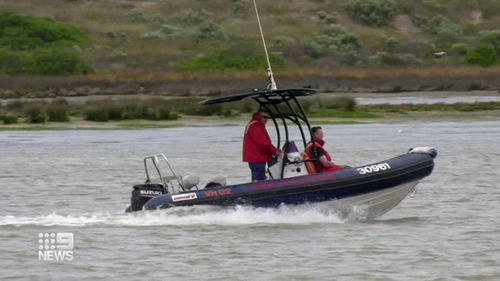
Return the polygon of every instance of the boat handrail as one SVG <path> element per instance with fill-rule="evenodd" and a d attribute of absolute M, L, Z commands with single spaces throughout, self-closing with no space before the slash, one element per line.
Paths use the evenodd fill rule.
<path fill-rule="evenodd" d="M 168 192 L 175 193 L 186 190 L 183 185 L 180 179 L 182 177 L 175 170 L 170 163 L 167 157 L 163 154 L 153 154 L 155 155 L 148 156 L 144 158 L 144 166 L 146 177 L 146 183 L 149 183 L 151 180 L 148 167 L 148 163 L 150 160 L 154 167 L 157 172 L 160 179 L 161 184 L 163 184 L 165 191 Z M 162 173 L 162 169 L 160 167 L 160 162 L 164 162 L 168 168 L 165 173 Z M 173 184 L 176 182 L 177 186 Z"/>

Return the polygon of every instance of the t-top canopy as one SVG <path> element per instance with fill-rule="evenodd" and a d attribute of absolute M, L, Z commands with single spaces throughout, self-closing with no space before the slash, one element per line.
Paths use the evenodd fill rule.
<path fill-rule="evenodd" d="M 313 89 L 307 88 L 292 88 L 288 89 L 266 90 L 253 89 L 253 91 L 227 96 L 209 99 L 199 103 L 203 105 L 208 105 L 222 103 L 238 101 L 242 100 L 246 98 L 266 97 L 280 97 L 284 98 L 288 97 L 309 96 L 316 93 L 317 91 Z"/>

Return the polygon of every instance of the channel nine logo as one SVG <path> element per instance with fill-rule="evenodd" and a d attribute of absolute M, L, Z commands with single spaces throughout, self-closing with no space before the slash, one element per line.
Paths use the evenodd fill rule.
<path fill-rule="evenodd" d="M 74 241 L 74 237 L 73 233 L 38 233 L 38 257 L 39 261 L 73 261 L 74 257 L 73 255 Z"/>

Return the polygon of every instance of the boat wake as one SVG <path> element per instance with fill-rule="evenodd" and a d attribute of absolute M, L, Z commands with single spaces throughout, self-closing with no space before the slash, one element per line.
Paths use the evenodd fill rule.
<path fill-rule="evenodd" d="M 182 226 L 197 225 L 226 225 L 293 224 L 337 224 L 352 221 L 364 221 L 364 212 L 356 208 L 347 211 L 331 204 L 319 203 L 296 206 L 283 205 L 277 208 L 257 208 L 249 206 L 222 207 L 218 206 L 203 206 L 181 207 L 155 211 L 130 213 L 116 212 L 101 212 L 77 214 L 59 214 L 55 212 L 51 214 L 31 217 L 19 216 L 0 216 L 0 226 L 28 226 L 32 225 L 43 226 L 81 226 L 79 227 L 98 225 L 125 226 L 151 226 L 174 225 Z"/>

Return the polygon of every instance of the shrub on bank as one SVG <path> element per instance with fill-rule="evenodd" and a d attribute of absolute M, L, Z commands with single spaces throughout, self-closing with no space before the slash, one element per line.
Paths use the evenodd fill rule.
<path fill-rule="evenodd" d="M 500 29 L 496 29 L 498 30 L 485 30 L 481 31 L 478 33 L 479 41 L 483 44 L 489 45 L 493 47 L 496 51 L 498 56 L 500 56 Z"/>
<path fill-rule="evenodd" d="M 327 12 L 323 11 L 319 11 L 317 14 L 318 18 L 323 21 L 328 25 L 330 24 L 334 24 L 338 23 L 338 17 L 337 13 L 333 12 L 332 14 L 328 14 Z"/>
<path fill-rule="evenodd" d="M 0 48 L 0 74 L 7 74 L 11 75 L 20 74 L 50 75 L 88 74 L 93 72 L 93 70 L 79 55 L 75 50 L 59 48 L 49 49 L 38 49 L 30 51 L 16 51 L 4 48 Z"/>
<path fill-rule="evenodd" d="M 84 108 L 83 113 L 85 119 L 90 121 L 105 122 L 111 120 L 122 120 L 123 107 L 116 102 L 111 100 L 102 100 L 98 101 L 88 102 Z"/>
<path fill-rule="evenodd" d="M 148 100 L 127 100 L 117 101 L 107 100 L 91 102 L 87 103 L 84 109 L 84 119 L 92 121 L 105 122 L 111 120 L 132 120 L 136 119 L 157 120 L 175 120 L 179 118 L 179 115 L 170 108 L 176 108 L 168 104 L 168 100 L 160 99 L 152 99 Z"/>
<path fill-rule="evenodd" d="M 354 20 L 366 25 L 371 26 L 379 27 L 385 25 L 393 19 L 399 12 L 399 6 L 397 1 L 391 0 L 349 0 L 346 5 L 346 9 L 350 17 Z"/>
<path fill-rule="evenodd" d="M 459 55 L 463 55 L 467 54 L 468 50 L 468 45 L 464 43 L 455 43 L 457 44 L 453 44 L 450 48 L 450 51 L 455 54 Z"/>
<path fill-rule="evenodd" d="M 177 112 L 173 112 L 165 108 L 161 108 L 157 109 L 157 114 L 158 120 L 175 120 L 179 119 L 179 115 Z"/>
<path fill-rule="evenodd" d="M 0 74 L 7 74 L 11 75 L 20 74 L 53 75 L 88 74 L 93 70 L 84 62 L 79 53 L 73 49 L 73 45 L 89 41 L 87 36 L 79 29 L 73 26 L 46 18 L 34 17 L 23 17 L 7 12 L 0 12 Z"/>
<path fill-rule="evenodd" d="M 56 46 L 64 45 L 68 43 L 80 43 L 88 41 L 88 37 L 78 28 L 70 25 L 47 18 L 37 17 L 27 17 L 19 16 L 9 12 L 0 12 L 0 41 L 0 46 L 5 46 L 13 50 L 31 50 L 35 48 L 45 48 L 51 45 Z"/>
<path fill-rule="evenodd" d="M 223 108 L 221 104 L 215 104 L 213 105 L 209 105 L 205 106 L 201 105 L 195 105 L 191 107 L 187 108 L 185 108 L 183 113 L 187 114 L 187 115 L 208 116 L 215 115 L 219 114 L 223 112 Z"/>
<path fill-rule="evenodd" d="M 25 67 L 29 62 L 29 55 L 24 52 L 16 52 L 2 47 L 0 50 L 0 74 L 10 74 L 8 75 L 14 74 L 25 73 Z"/>
<path fill-rule="evenodd" d="M 30 104 L 25 107 L 24 111 L 27 119 L 25 120 L 29 123 L 45 123 L 47 120 L 47 114 L 46 114 L 44 106 L 40 104 Z"/>
<path fill-rule="evenodd" d="M 185 10 L 179 13 L 177 20 L 180 24 L 185 25 L 183 26 L 195 25 L 199 24 L 211 18 L 212 14 L 203 9 L 200 11 L 196 11 L 189 9 L 190 10 Z"/>
<path fill-rule="evenodd" d="M 449 19 L 443 16 L 438 16 L 430 20 L 429 24 L 431 27 L 431 32 L 439 38 L 442 42 L 447 43 L 456 41 L 463 33 L 462 27 L 458 24 L 453 22 Z"/>
<path fill-rule="evenodd" d="M 195 40 L 201 41 L 212 40 L 223 40 L 227 38 L 227 36 L 221 29 L 219 25 L 213 22 L 209 22 L 199 27 L 198 31 L 194 36 Z"/>
<path fill-rule="evenodd" d="M 254 46 L 242 46 L 238 47 L 230 48 L 220 50 L 198 57 L 185 61 L 179 65 L 180 70 L 197 71 L 227 71 L 250 70 L 257 70 L 265 68 L 267 64 L 265 56 L 262 52 L 257 52 Z M 281 55 L 274 53 L 269 53 L 273 70 L 282 70 L 286 68 L 286 61 Z"/>
<path fill-rule="evenodd" d="M 340 96 L 342 97 L 337 97 L 324 99 L 318 98 L 317 102 L 318 108 L 336 109 L 344 111 L 353 111 L 356 107 L 356 102 L 354 98 L 349 96 Z"/>
<path fill-rule="evenodd" d="M 246 13 L 249 5 L 248 4 L 246 1 L 247 0 L 233 0 L 232 3 L 232 12 L 234 16 L 239 17 L 243 17 Z"/>
<path fill-rule="evenodd" d="M 13 101 L 9 101 L 6 105 L 5 108 L 7 111 L 16 112 L 21 112 L 24 106 L 24 104 L 22 101 L 16 100 L 11 100 Z"/>
<path fill-rule="evenodd" d="M 306 51 L 309 56 L 313 58 L 317 58 L 333 54 L 340 58 L 340 60 L 348 64 L 354 64 L 357 60 L 357 54 L 359 50 L 362 47 L 358 36 L 345 30 L 345 28 L 340 25 L 332 24 L 325 29 L 322 33 L 315 36 L 307 48 Z"/>
<path fill-rule="evenodd" d="M 55 99 L 47 108 L 47 110 L 48 120 L 54 122 L 68 122 L 69 120 L 69 106 L 68 102 L 64 99 Z"/>
<path fill-rule="evenodd" d="M 2 117 L 4 125 L 5 124 L 13 124 L 18 123 L 18 117 L 15 115 L 11 114 L 7 114 Z"/>
<path fill-rule="evenodd" d="M 18 116 L 8 112 L 0 112 L 0 121 L 4 122 L 2 123 L 5 124 L 14 124 L 18 122 Z"/>
<path fill-rule="evenodd" d="M 220 115 L 221 115 L 227 118 L 234 118 L 240 115 L 240 112 L 237 110 L 235 110 L 227 108 L 228 109 L 224 109 Z"/>
<path fill-rule="evenodd" d="M 499 59 L 497 55 L 496 51 L 492 46 L 486 45 L 478 45 L 473 48 L 468 52 L 466 57 L 466 61 L 468 64 L 484 66 L 484 67 L 489 66 L 491 66 L 497 64 Z"/>
<path fill-rule="evenodd" d="M 72 50 L 54 49 L 44 50 L 35 52 L 25 69 L 25 73 L 31 74 L 50 75 L 59 75 L 82 74 L 89 74 L 93 72 L 92 68 L 85 63 L 78 53 Z"/>
<path fill-rule="evenodd" d="M 411 54 L 397 54 L 385 52 L 378 52 L 369 58 L 369 62 L 374 65 L 380 65 L 401 66 L 417 65 L 421 64 L 421 61 Z"/>
<path fill-rule="evenodd" d="M 84 109 L 84 119 L 86 120 L 100 122 L 106 122 L 110 120 L 108 108 L 106 108 L 106 106 L 102 104 L 87 104 L 87 105 Z"/>
<path fill-rule="evenodd" d="M 381 40 L 382 45 L 383 49 L 389 52 L 394 52 L 399 43 L 399 41 L 397 38 L 393 37 L 386 37 Z"/>
<path fill-rule="evenodd" d="M 160 29 L 148 32 L 142 35 L 141 38 L 146 39 L 165 39 L 177 37 L 181 35 L 182 35 L 182 28 L 172 25 L 167 24 L 163 24 Z"/>

